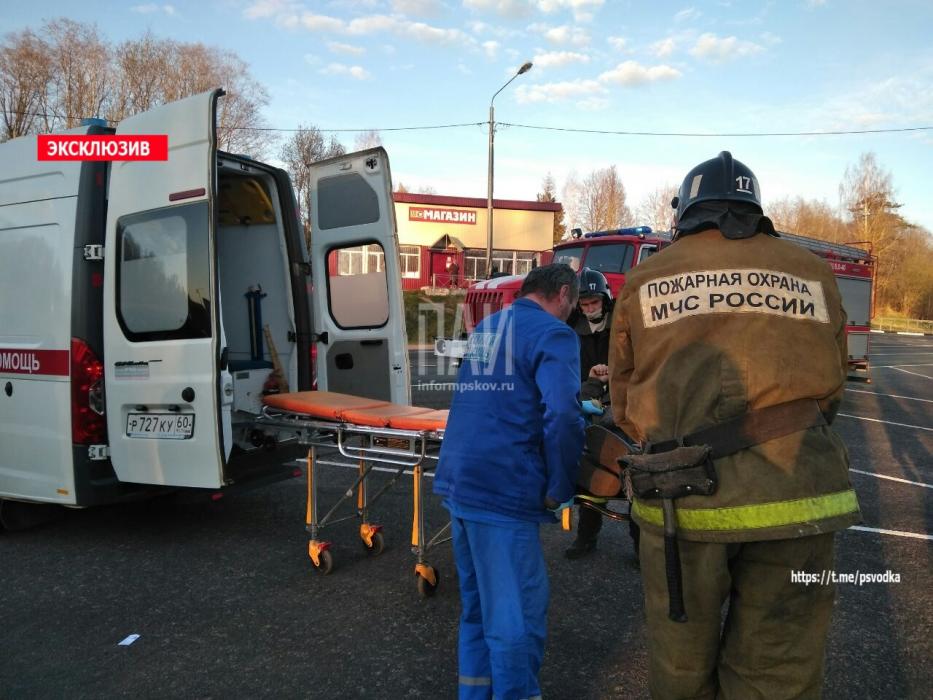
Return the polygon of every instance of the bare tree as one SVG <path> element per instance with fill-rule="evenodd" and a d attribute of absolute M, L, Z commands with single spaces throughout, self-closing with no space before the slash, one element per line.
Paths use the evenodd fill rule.
<path fill-rule="evenodd" d="M 42 32 L 47 38 L 52 67 L 51 88 L 47 108 L 56 116 L 43 118 L 45 131 L 61 127 L 70 128 L 77 126 L 83 118 L 103 116 L 108 110 L 108 104 L 111 97 L 111 48 L 104 38 L 99 34 L 96 25 L 83 24 L 73 20 L 61 18 L 45 23 Z"/>
<path fill-rule="evenodd" d="M 583 212 L 583 187 L 579 180 L 575 171 L 571 171 L 567 176 L 562 189 L 562 199 L 566 229 L 582 228 Z"/>
<path fill-rule="evenodd" d="M 850 234 L 854 240 L 867 242 L 878 259 L 875 293 L 882 305 L 893 306 L 894 300 L 891 293 L 893 278 L 899 274 L 898 269 L 910 252 L 905 246 L 908 233 L 916 228 L 897 212 L 901 205 L 895 201 L 891 174 L 879 166 L 873 153 L 868 152 L 861 155 L 857 166 L 847 167 L 840 189 L 840 198 L 843 208 L 851 217 Z"/>
<path fill-rule="evenodd" d="M 648 193 L 641 201 L 637 209 L 637 219 L 639 224 L 647 224 L 655 231 L 665 231 L 670 230 L 675 211 L 671 205 L 672 200 L 678 193 L 678 186 L 671 184 L 665 184 Z"/>
<path fill-rule="evenodd" d="M 108 117 L 113 122 L 117 122 L 126 117 L 149 109 L 165 101 L 166 87 L 171 73 L 172 57 L 174 45 L 170 40 L 160 40 L 147 31 L 140 39 L 128 40 L 117 46 L 114 52 L 115 69 L 117 77 Z"/>
<path fill-rule="evenodd" d="M 536 201 L 541 202 L 557 203 L 556 184 L 552 174 L 549 171 L 542 182 L 542 191 L 536 195 Z M 566 227 L 564 223 L 564 211 L 562 209 L 555 213 L 553 224 L 553 242 L 556 243 L 562 239 L 566 232 Z"/>
<path fill-rule="evenodd" d="M 21 32 L 7 35 L 0 47 L 0 114 L 3 129 L 0 135 L 0 141 L 35 132 L 40 113 L 44 111 L 51 78 L 51 64 L 48 45 L 28 29 Z"/>
<path fill-rule="evenodd" d="M 354 140 L 354 151 L 360 151 L 384 145 L 379 130 L 370 130 L 357 134 Z"/>
<path fill-rule="evenodd" d="M 589 231 L 616 229 L 633 223 L 633 218 L 626 201 L 626 191 L 614 165 L 604 169 L 594 171 L 584 180 L 582 188 L 583 226 Z"/>
<path fill-rule="evenodd" d="M 346 152 L 344 147 L 333 135 L 327 141 L 318 128 L 311 126 L 305 127 L 300 124 L 298 130 L 293 133 L 281 148 L 280 156 L 295 188 L 305 230 L 306 242 L 310 247 L 311 186 L 310 169 L 312 163 L 328 158 L 341 155 Z"/>
<path fill-rule="evenodd" d="M 765 212 L 773 222 L 777 229 L 827 241 L 840 243 L 852 240 L 850 228 L 827 203 L 814 200 L 805 200 L 799 196 L 795 198 L 786 198 L 769 203 Z"/>

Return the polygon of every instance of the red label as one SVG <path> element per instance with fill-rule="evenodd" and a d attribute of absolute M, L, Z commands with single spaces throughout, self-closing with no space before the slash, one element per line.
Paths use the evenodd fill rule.
<path fill-rule="evenodd" d="M 168 159 L 168 135 L 62 135 L 39 134 L 38 139 L 38 149 L 37 158 L 41 161 L 164 161 Z"/>
<path fill-rule="evenodd" d="M 70 354 L 68 350 L 34 350 L 6 349 L 0 348 L 0 373 L 39 375 L 69 376 L 70 372 L 69 364 Z"/>
<path fill-rule="evenodd" d="M 416 221 L 475 225 L 477 221 L 477 215 L 475 211 L 453 209 L 409 207 L 409 221 Z"/>

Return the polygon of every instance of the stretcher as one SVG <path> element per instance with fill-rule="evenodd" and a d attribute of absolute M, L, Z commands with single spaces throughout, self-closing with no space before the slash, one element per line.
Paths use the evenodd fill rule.
<path fill-rule="evenodd" d="M 322 538 L 325 528 L 340 522 L 356 518 L 360 520 L 359 535 L 368 553 L 376 557 L 384 549 L 383 526 L 370 521 L 370 507 L 410 469 L 413 479 L 413 509 L 411 546 L 416 558 L 415 572 L 418 590 L 423 597 L 433 595 L 439 583 L 439 572 L 425 560 L 427 552 L 434 547 L 450 540 L 448 523 L 426 541 L 423 482 L 424 473 L 434 471 L 449 411 L 408 406 L 335 392 L 309 391 L 264 396 L 261 423 L 270 428 L 292 432 L 300 444 L 307 447 L 307 489 L 306 528 L 310 536 L 308 554 L 316 571 L 329 575 L 334 565 L 331 542 Z M 345 457 L 358 463 L 357 478 L 351 487 L 322 515 L 318 486 L 319 449 L 325 448 L 332 451 L 334 447 Z M 368 494 L 368 480 L 377 464 L 394 468 L 392 477 L 373 495 Z M 356 512 L 336 518 L 337 510 L 356 494 Z"/>

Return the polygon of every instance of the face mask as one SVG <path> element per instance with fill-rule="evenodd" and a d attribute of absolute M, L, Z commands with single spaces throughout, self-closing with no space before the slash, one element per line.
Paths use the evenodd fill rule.
<path fill-rule="evenodd" d="M 605 313 L 604 309 L 600 309 L 592 312 L 584 312 L 584 315 L 590 323 L 599 323 L 604 317 Z"/>

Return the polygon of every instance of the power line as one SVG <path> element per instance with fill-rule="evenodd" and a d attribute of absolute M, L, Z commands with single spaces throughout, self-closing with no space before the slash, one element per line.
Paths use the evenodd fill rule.
<path fill-rule="evenodd" d="M 666 132 L 610 130 L 587 129 L 567 127 L 557 127 L 501 122 L 497 123 L 502 126 L 539 130 L 614 135 L 660 137 L 696 137 L 700 138 L 717 137 L 769 137 L 792 136 L 824 136 L 866 134 L 912 132 L 933 130 L 933 126 L 928 126 L 851 130 L 815 131 L 787 132 L 736 132 L 730 133 Z"/>
<path fill-rule="evenodd" d="M 622 130 L 608 130 L 549 126 L 503 122 L 496 122 L 497 126 L 537 130 L 608 135 L 655 137 L 727 138 L 858 135 L 931 131 L 933 126 L 923 126 L 849 130 L 768 132 L 721 132 L 711 133 L 689 132 L 669 132 Z M 325 128 L 311 127 L 307 128 L 255 127 L 220 127 L 240 131 L 276 132 L 293 133 L 309 130 L 313 128 L 322 133 L 363 133 L 372 131 L 387 132 L 431 130 L 487 126 L 489 121 L 478 122 L 375 128 Z M 41 117 L 75 121 L 80 118 L 47 113 L 13 111 L 8 113 L 23 116 Z M 107 121 L 112 124 L 118 123 L 111 120 Z"/>

